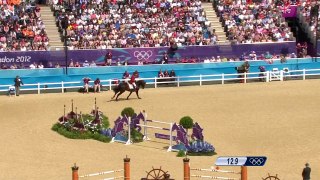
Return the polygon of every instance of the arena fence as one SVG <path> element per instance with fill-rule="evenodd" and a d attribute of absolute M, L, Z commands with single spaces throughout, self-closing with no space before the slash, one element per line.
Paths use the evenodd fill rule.
<path fill-rule="evenodd" d="M 130 158 L 126 157 L 125 159 L 124 157 L 124 169 L 115 170 L 100 172 L 83 175 L 79 176 L 78 173 L 78 171 L 79 167 L 75 164 L 72 168 L 72 180 L 78 180 L 82 178 L 87 178 L 92 177 L 109 174 L 114 174 L 114 176 L 112 177 L 107 178 L 103 178 L 103 180 L 112 180 L 119 179 L 130 180 Z M 122 172 L 124 173 L 123 176 L 117 176 L 116 174 L 120 172 Z"/>
<path fill-rule="evenodd" d="M 240 172 L 224 170 L 212 169 L 214 168 L 208 169 L 194 168 L 190 168 L 190 162 L 189 164 L 190 159 L 186 158 L 183 159 L 184 167 L 184 180 L 189 180 L 192 178 L 190 177 L 205 179 L 211 179 L 230 180 L 247 180 L 247 167 L 243 166 L 241 166 L 241 170 Z M 241 175 L 241 178 L 234 178 L 217 176 L 201 175 L 191 174 L 191 171 L 196 171 L 200 172 L 204 171 L 211 172 L 226 173 L 233 174 L 237 174 Z"/>
<path fill-rule="evenodd" d="M 317 78 L 317 76 L 320 76 L 320 69 L 313 69 L 291 70 L 284 68 L 282 71 L 275 68 L 271 71 L 250 73 L 223 74 L 202 75 L 192 76 L 186 76 L 168 77 L 160 78 L 156 77 L 152 78 L 140 78 L 147 82 L 147 84 L 152 86 L 155 88 L 159 87 L 159 85 L 170 84 L 178 87 L 185 84 L 189 84 L 193 85 L 197 84 L 201 86 L 207 83 L 213 83 L 220 84 L 240 82 L 245 83 L 261 81 L 265 82 L 290 80 L 304 80 L 313 78 Z M 38 95 L 49 90 L 57 90 L 63 93 L 69 89 L 83 88 L 83 81 L 65 82 L 61 82 L 47 83 L 43 83 L 25 84 L 21 87 L 20 91 L 30 91 L 37 92 Z M 101 85 L 111 91 L 113 86 L 117 86 L 119 80 L 110 79 L 106 80 L 101 80 Z M 0 92 L 7 92 L 12 85 L 0 85 Z M 91 88 L 93 85 L 93 81 L 90 81 Z"/>

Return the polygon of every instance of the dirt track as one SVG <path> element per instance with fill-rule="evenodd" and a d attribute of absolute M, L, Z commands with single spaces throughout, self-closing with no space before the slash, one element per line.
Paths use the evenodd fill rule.
<path fill-rule="evenodd" d="M 79 173 L 84 174 L 122 168 L 123 164 L 123 159 L 127 154 L 131 159 L 132 180 L 138 180 L 146 175 L 146 171 L 162 166 L 162 168 L 170 173 L 172 178 L 182 180 L 182 159 L 176 157 L 176 153 L 168 153 L 163 149 L 167 144 L 152 142 L 146 142 L 129 146 L 121 144 L 106 144 L 92 140 L 69 140 L 50 130 L 51 127 L 63 113 L 63 104 L 70 108 L 70 100 L 74 99 L 76 107 L 84 113 L 88 113 L 94 105 L 94 97 L 97 97 L 98 107 L 110 118 L 111 126 L 124 107 L 131 106 L 137 111 L 145 109 L 150 119 L 172 122 L 178 122 L 182 116 L 189 115 L 203 127 L 206 140 L 214 145 L 219 155 L 211 157 L 191 157 L 191 167 L 208 168 L 213 165 L 217 156 L 240 155 L 264 155 L 268 157 L 268 161 L 264 167 L 256 167 L 248 168 L 250 180 L 259 180 L 268 174 L 278 174 L 281 180 L 301 180 L 301 172 L 306 162 L 310 163 L 312 170 L 312 179 L 320 179 L 319 169 L 320 155 L 319 107 L 320 97 L 320 80 L 315 80 L 301 81 L 204 86 L 171 88 L 146 89 L 141 91 L 142 100 L 137 100 L 134 94 L 129 101 L 124 100 L 117 102 L 109 101 L 112 92 L 106 92 L 99 94 L 84 94 L 74 93 L 56 94 L 24 95 L 17 97 L 0 96 L 0 110 L 2 117 L 0 121 L 0 180 L 20 180 L 24 179 L 33 180 L 71 180 L 71 167 L 75 161 L 80 166 Z M 222 168 L 238 170 L 238 168 Z"/>

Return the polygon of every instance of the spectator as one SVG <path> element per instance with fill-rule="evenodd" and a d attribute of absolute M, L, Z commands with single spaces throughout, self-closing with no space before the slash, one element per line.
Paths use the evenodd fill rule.
<path fill-rule="evenodd" d="M 176 77 L 176 74 L 174 70 L 171 70 L 170 74 L 168 75 L 171 77 Z"/>
<path fill-rule="evenodd" d="M 311 172 L 311 168 L 309 167 L 309 163 L 307 163 L 306 162 L 305 167 L 303 170 L 302 174 L 303 180 L 309 180 L 312 178 L 310 176 Z"/>
<path fill-rule="evenodd" d="M 107 51 L 109 52 L 105 55 L 105 65 L 107 66 L 111 66 L 112 64 L 112 55 L 111 51 Z"/>
<path fill-rule="evenodd" d="M 51 61 L 49 61 L 47 67 L 48 68 L 53 68 L 54 67 Z"/>
<path fill-rule="evenodd" d="M 166 69 L 163 74 L 164 77 L 169 77 L 169 73 Z"/>
<path fill-rule="evenodd" d="M 88 77 L 84 77 L 86 78 L 83 78 L 84 86 L 84 93 L 87 92 L 85 93 L 89 93 L 89 81 L 92 80 Z"/>
<path fill-rule="evenodd" d="M 100 93 L 101 86 L 100 81 L 100 80 L 98 77 L 94 82 L 94 92 L 96 92 Z"/>
<path fill-rule="evenodd" d="M 86 59 L 84 63 L 83 62 L 83 67 L 89 67 L 90 65 Z"/>
<path fill-rule="evenodd" d="M 43 69 L 44 67 L 41 61 L 38 66 L 39 69 Z"/>
<path fill-rule="evenodd" d="M 71 58 L 69 65 L 69 67 L 75 67 L 73 60 Z"/>
<path fill-rule="evenodd" d="M 94 60 L 92 60 L 91 64 L 90 62 L 90 67 L 96 67 L 97 66 Z"/>
<path fill-rule="evenodd" d="M 162 60 L 162 64 L 168 64 L 169 58 L 168 54 L 165 52 Z"/>
<path fill-rule="evenodd" d="M 77 61 L 74 66 L 75 67 L 81 67 L 80 63 Z"/>
<path fill-rule="evenodd" d="M 17 65 L 15 63 L 11 65 L 10 68 L 11 69 L 18 69 Z"/>
<path fill-rule="evenodd" d="M 35 63 L 31 63 L 29 66 L 30 69 L 36 69 L 37 65 L 36 67 Z"/>
<path fill-rule="evenodd" d="M 21 85 L 24 85 L 20 77 L 18 76 L 16 76 L 16 78 L 14 80 L 15 92 L 16 90 L 16 96 L 19 96 L 20 92 L 20 89 Z"/>
<path fill-rule="evenodd" d="M 162 71 L 161 69 L 158 73 L 158 78 L 163 78 L 164 76 L 163 72 Z"/>
<path fill-rule="evenodd" d="M 55 64 L 55 68 L 60 68 L 60 64 L 58 62 Z"/>

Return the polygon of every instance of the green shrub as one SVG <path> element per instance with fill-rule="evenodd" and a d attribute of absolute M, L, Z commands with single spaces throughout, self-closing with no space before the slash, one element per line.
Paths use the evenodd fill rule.
<path fill-rule="evenodd" d="M 186 155 L 185 152 L 186 151 L 180 150 L 179 150 L 176 156 L 179 157 L 184 157 Z"/>
<path fill-rule="evenodd" d="M 127 117 L 131 117 L 135 114 L 134 109 L 130 107 L 127 107 L 123 109 L 121 113 L 122 116 L 126 115 Z"/>
<path fill-rule="evenodd" d="M 142 142 L 143 140 L 143 134 L 137 130 L 135 129 L 131 129 L 131 138 L 133 143 Z"/>
<path fill-rule="evenodd" d="M 193 119 L 189 116 L 185 116 L 181 118 L 179 122 L 180 125 L 187 130 L 188 133 L 188 129 L 194 128 L 193 127 Z"/>

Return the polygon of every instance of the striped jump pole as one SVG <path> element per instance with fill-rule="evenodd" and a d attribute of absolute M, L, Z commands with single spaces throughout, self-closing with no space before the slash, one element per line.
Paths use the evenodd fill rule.
<path fill-rule="evenodd" d="M 119 179 L 130 180 L 130 158 L 126 157 L 125 159 L 124 157 L 124 169 L 123 169 L 108 171 L 101 172 L 88 174 L 80 176 L 78 174 L 78 170 L 79 168 L 75 163 L 73 167 L 71 167 L 72 171 L 72 180 L 79 180 L 80 178 L 84 178 L 97 176 L 102 175 L 114 173 L 121 172 L 123 171 L 124 172 L 123 176 L 116 176 L 108 178 L 104 178 L 103 180 L 110 180 Z"/>
<path fill-rule="evenodd" d="M 138 126 L 143 127 L 144 131 L 144 140 L 150 140 L 150 138 L 148 136 L 148 130 L 146 129 L 150 128 L 162 130 L 168 131 L 170 132 L 169 137 L 169 146 L 167 151 L 169 152 L 173 150 L 172 149 L 173 143 L 172 145 L 173 138 L 172 131 L 173 123 L 164 122 L 162 121 L 152 120 L 148 120 L 147 118 L 147 114 L 143 109 L 143 114 L 145 119 L 143 124 L 137 124 Z M 149 122 L 153 123 L 164 124 L 169 125 L 169 128 L 160 127 L 156 126 L 151 126 L 146 124 Z"/>
<path fill-rule="evenodd" d="M 216 179 L 227 180 L 237 180 L 238 178 L 219 177 L 212 176 L 196 175 L 191 175 L 190 171 L 192 170 L 199 171 L 205 171 L 214 172 L 227 173 L 240 174 L 241 176 L 240 180 L 248 180 L 247 175 L 247 167 L 243 166 L 241 166 L 241 172 L 229 171 L 225 170 L 211 169 L 191 168 L 189 163 L 190 159 L 186 158 L 183 159 L 184 166 L 183 171 L 184 169 L 184 180 L 190 180 L 191 177 L 202 178 Z"/>

